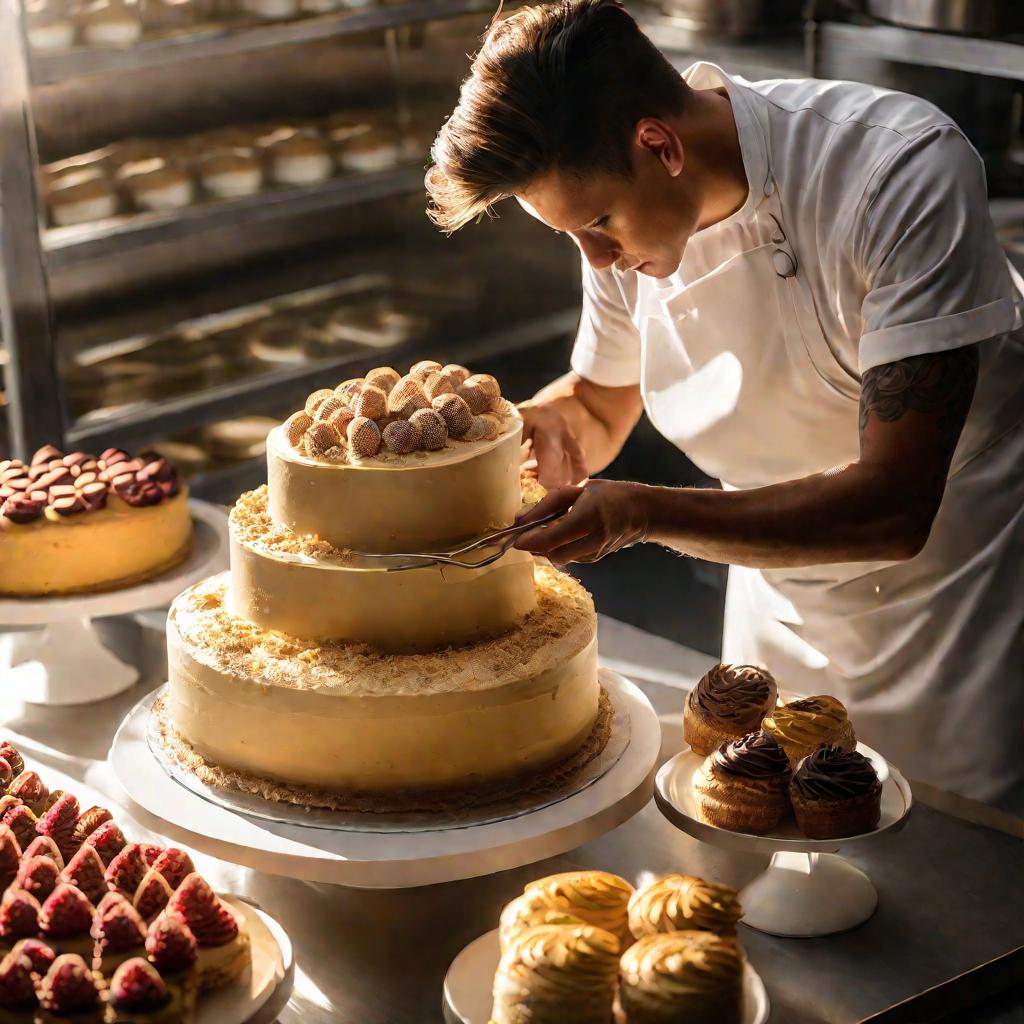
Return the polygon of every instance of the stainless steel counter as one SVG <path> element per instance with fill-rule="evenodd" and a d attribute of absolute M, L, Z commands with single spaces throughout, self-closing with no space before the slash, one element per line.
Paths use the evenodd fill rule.
<path fill-rule="evenodd" d="M 770 992 L 773 1024 L 933 1021 L 1024 978 L 1024 823 L 920 788 L 917 795 L 960 816 L 918 803 L 904 832 L 881 839 L 850 858 L 870 874 L 880 893 L 880 909 L 867 924 L 845 935 L 810 940 L 778 939 L 744 928 L 740 938 Z M 198 857 L 197 863 L 219 887 L 249 895 L 280 920 L 294 940 L 297 962 L 295 995 L 280 1020 L 285 1024 L 424 1024 L 440 1020 L 440 990 L 446 966 L 464 944 L 495 925 L 500 907 L 536 876 L 577 866 L 609 869 L 637 882 L 667 870 L 685 870 L 739 886 L 763 869 L 765 859 L 712 849 L 673 829 L 650 803 L 639 816 L 604 837 L 566 855 L 492 876 L 416 890 L 357 891 L 278 878 Z M 28 708 L 0 701 L 5 730 L 22 735 L 27 756 L 81 779 L 119 801 L 119 790 L 102 761 L 121 716 L 162 676 L 162 638 L 158 632 L 113 621 L 110 635 L 120 645 L 132 646 L 147 669 L 145 683 L 112 701 L 80 708 Z M 711 659 L 612 621 L 603 621 L 601 643 L 605 661 L 639 681 L 652 700 L 664 724 L 663 757 L 679 748 L 683 686 L 691 684 Z M 960 1019 L 976 1024 L 1020 1019 L 974 1008 Z M 114 812 L 137 835 L 128 812 Z M 945 984 L 985 963 L 988 967 Z"/>

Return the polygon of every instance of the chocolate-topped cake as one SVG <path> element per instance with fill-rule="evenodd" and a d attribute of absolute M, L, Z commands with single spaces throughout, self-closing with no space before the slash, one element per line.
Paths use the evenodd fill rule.
<path fill-rule="evenodd" d="M 706 673 L 689 694 L 684 713 L 684 738 L 694 752 L 707 756 L 724 742 L 739 738 L 760 728 L 762 720 L 775 706 L 777 695 L 777 685 L 773 676 L 766 670 L 757 666 L 718 664 Z"/>
<path fill-rule="evenodd" d="M 186 558 L 192 539 L 187 491 L 173 466 L 162 458 L 148 462 L 111 447 L 98 456 L 82 452 L 63 453 L 51 445 L 38 450 L 27 463 L 16 459 L 0 459 L 0 595 L 41 596 L 99 591 L 132 585 L 161 573 Z"/>
<path fill-rule="evenodd" d="M 801 760 L 790 784 L 790 797 L 799 827 L 809 838 L 820 839 L 839 838 L 869 832 L 877 826 L 880 816 L 881 783 L 871 761 L 857 751 L 848 751 L 835 747 L 823 747 Z"/>
<path fill-rule="evenodd" d="M 699 815 L 707 823 L 730 830 L 762 834 L 777 826 L 786 808 L 786 794 L 790 775 L 789 762 L 784 750 L 772 737 L 762 732 L 753 732 L 735 741 L 723 744 L 707 758 L 694 776 L 693 789 Z"/>

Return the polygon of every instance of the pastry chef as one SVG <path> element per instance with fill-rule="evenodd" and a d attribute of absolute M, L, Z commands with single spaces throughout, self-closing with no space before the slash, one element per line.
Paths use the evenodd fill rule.
<path fill-rule="evenodd" d="M 521 10 L 488 31 L 454 111 L 437 138 L 427 184 L 434 223 L 452 232 L 512 196 L 536 219 L 575 241 L 583 259 L 583 307 L 570 372 L 523 405 L 526 434 L 541 482 L 552 492 L 530 515 L 563 512 L 552 524 L 524 533 L 518 545 L 562 563 L 593 561 L 641 541 L 730 565 L 722 658 L 767 665 L 790 691 L 833 694 L 846 703 L 859 734 L 915 779 L 1024 811 L 1024 302 L 992 229 L 982 161 L 950 118 L 920 99 L 860 84 L 809 80 L 746 81 L 701 62 L 679 75 L 615 0 L 566 0 Z M 724 489 L 669 488 L 592 478 L 613 460 L 644 411 L 663 434 Z"/>

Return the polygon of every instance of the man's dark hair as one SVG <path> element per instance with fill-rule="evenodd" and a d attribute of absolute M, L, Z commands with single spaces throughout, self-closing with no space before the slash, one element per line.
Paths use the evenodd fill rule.
<path fill-rule="evenodd" d="M 630 176 L 632 135 L 636 123 L 644 117 L 665 117 L 682 113 L 689 90 L 677 71 L 645 35 L 617 0 L 563 0 L 523 9 L 490 27 L 462 87 L 458 104 L 437 137 L 432 152 L 433 165 L 427 177 L 431 220 L 445 231 L 453 232 L 542 175 L 554 170 L 581 175 L 598 170 Z"/>

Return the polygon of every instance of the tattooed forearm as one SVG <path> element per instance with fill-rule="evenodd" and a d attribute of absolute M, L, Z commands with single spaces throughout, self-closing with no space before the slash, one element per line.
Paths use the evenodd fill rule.
<path fill-rule="evenodd" d="M 908 410 L 933 416 L 941 439 L 952 450 L 958 440 L 973 398 L 977 378 L 979 358 L 976 345 L 949 351 L 912 357 L 872 368 L 863 374 L 860 401 L 860 430 L 862 439 L 872 416 L 885 423 L 892 423 L 902 418 Z"/>

